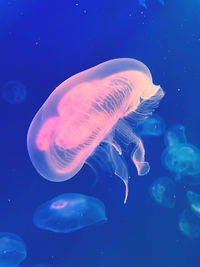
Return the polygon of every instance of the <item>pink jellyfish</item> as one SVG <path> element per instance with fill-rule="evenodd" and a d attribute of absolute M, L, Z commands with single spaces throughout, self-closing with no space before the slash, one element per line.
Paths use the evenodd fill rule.
<path fill-rule="evenodd" d="M 126 191 L 125 202 L 128 194 L 128 172 L 126 163 L 123 157 L 123 154 L 130 143 L 135 143 L 135 148 L 131 155 L 132 160 L 137 168 L 138 175 L 145 175 L 149 170 L 149 165 L 145 160 L 145 153 L 142 141 L 134 134 L 132 125 L 139 120 L 144 119 L 151 115 L 154 109 L 164 95 L 162 88 L 153 84 L 151 74 L 148 68 L 142 63 L 134 59 L 122 58 L 105 62 L 75 75 L 66 80 L 54 90 L 37 113 L 34 118 L 30 126 L 27 139 L 29 155 L 36 170 L 45 178 L 52 181 L 64 181 L 73 177 L 94 153 L 97 147 L 103 142 L 108 144 L 107 152 L 112 160 L 112 171 L 123 180 L 126 186 Z"/>

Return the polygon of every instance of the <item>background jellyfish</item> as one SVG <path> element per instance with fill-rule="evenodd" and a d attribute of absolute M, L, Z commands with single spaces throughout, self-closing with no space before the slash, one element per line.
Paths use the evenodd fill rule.
<path fill-rule="evenodd" d="M 188 144 L 179 144 L 181 145 L 170 146 L 166 148 L 163 152 L 162 157 L 162 161 L 165 167 L 170 171 L 174 172 L 177 176 L 175 177 L 177 181 L 181 181 L 190 184 L 199 184 L 200 182 L 200 151 L 195 146 Z"/>
<path fill-rule="evenodd" d="M 101 64 L 73 76 L 65 81 L 54 90 L 33 119 L 28 132 L 27 142 L 29 154 L 33 164 L 38 172 L 45 178 L 52 181 L 64 181 L 74 176 L 82 167 L 86 161 L 94 152 L 101 142 L 107 142 L 109 145 L 108 153 L 114 157 L 113 162 L 119 161 L 114 164 L 114 172 L 122 179 L 126 185 L 126 198 L 128 193 L 127 177 L 123 177 L 127 172 L 126 165 L 121 156 L 126 150 L 130 143 L 135 143 L 135 148 L 131 155 L 132 160 L 137 168 L 138 175 L 145 175 L 149 170 L 149 165 L 145 160 L 145 153 L 142 141 L 133 132 L 130 124 L 146 118 L 150 115 L 161 99 L 165 95 L 160 86 L 155 86 L 152 82 L 152 78 L 149 69 L 142 63 L 133 59 L 114 59 Z M 122 149 L 118 141 L 119 140 L 123 143 L 124 149 Z M 118 168 L 119 164 L 123 168 Z M 118 155 L 113 150 L 117 151 Z"/>
<path fill-rule="evenodd" d="M 165 124 L 163 119 L 159 115 L 155 114 L 153 115 L 152 115 L 145 120 L 142 120 L 142 121 L 138 123 L 138 125 L 136 129 L 137 134 L 141 136 L 160 136 L 164 133 L 165 129 Z"/>
<path fill-rule="evenodd" d="M 175 184 L 173 180 L 167 177 L 162 177 L 154 181 L 150 188 L 150 194 L 153 200 L 157 203 L 164 207 L 168 208 L 172 208 L 175 206 L 176 188 Z"/>
<path fill-rule="evenodd" d="M 26 247 L 22 239 L 18 236 L 14 234 L 6 232 L 1 232 L 0 235 L 0 266 L 5 267 L 12 267 L 17 266 L 25 259 L 27 254 Z"/>
<path fill-rule="evenodd" d="M 38 228 L 47 230 L 59 233 L 66 233 L 74 231 L 96 223 L 102 222 L 107 220 L 105 213 L 105 208 L 103 203 L 99 199 L 92 197 L 79 194 L 64 194 L 58 196 L 47 202 L 41 205 L 36 211 L 34 215 L 34 223 Z"/>
<path fill-rule="evenodd" d="M 185 127 L 182 125 L 181 125 L 178 124 L 173 126 L 166 131 L 164 139 L 165 139 L 165 145 L 168 146 L 175 146 L 181 144 L 186 144 L 187 142 L 187 138 L 185 132 Z"/>
<path fill-rule="evenodd" d="M 200 194 L 190 191 L 187 191 L 187 197 L 190 204 L 191 209 L 196 215 L 200 217 Z"/>
<path fill-rule="evenodd" d="M 192 213 L 191 212 L 190 210 L 185 210 L 181 213 L 178 224 L 180 232 L 183 234 L 188 237 L 192 239 L 197 238 L 200 236 L 200 218 L 199 218 Z"/>
<path fill-rule="evenodd" d="M 1 94 L 4 100 L 9 103 L 12 104 L 19 104 L 23 103 L 26 99 L 27 95 L 27 90 L 25 86 L 21 83 L 17 81 L 7 81 L 9 82 L 5 83 L 3 87 L 2 86 Z"/>
<path fill-rule="evenodd" d="M 187 142 L 187 138 L 185 132 L 185 127 L 182 125 L 175 125 L 168 129 L 165 135 L 165 142 L 166 148 L 162 154 L 162 161 L 164 165 L 169 171 L 174 172 L 176 176 L 176 180 L 179 181 L 190 184 L 200 184 L 200 150 L 196 147 L 188 143 Z"/>

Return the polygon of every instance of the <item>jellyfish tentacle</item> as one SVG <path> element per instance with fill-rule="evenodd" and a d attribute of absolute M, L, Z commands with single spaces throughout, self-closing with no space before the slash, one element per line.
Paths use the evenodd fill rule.
<path fill-rule="evenodd" d="M 138 137 L 133 133 L 132 134 L 132 142 L 136 144 L 136 148 L 134 152 L 132 152 L 131 157 L 136 167 L 138 174 L 138 175 L 142 176 L 147 174 L 149 172 L 150 168 L 150 167 L 149 163 L 145 161 L 145 152 L 143 144 L 140 138 Z"/>
<path fill-rule="evenodd" d="M 102 141 L 108 144 L 114 148 L 118 153 L 120 155 L 122 155 L 122 151 L 121 147 L 113 138 L 109 138 L 109 136 L 113 136 L 111 135 L 110 135 Z"/>
<path fill-rule="evenodd" d="M 119 151 L 114 149 L 116 148 L 110 145 L 110 154 L 112 158 L 112 161 L 114 170 L 114 174 L 117 176 L 124 182 L 125 186 L 125 193 L 124 204 L 126 203 L 128 195 L 128 177 L 129 179 L 128 171 L 127 167 L 123 158 L 119 152 L 117 152 Z"/>
<path fill-rule="evenodd" d="M 131 154 L 132 161 L 133 161 L 136 167 L 137 171 L 140 176 L 144 175 L 148 173 L 150 169 L 150 167 L 149 163 L 145 161 L 145 152 L 143 144 L 140 138 L 134 134 L 132 130 L 129 125 L 125 121 L 121 120 L 120 119 L 116 127 L 117 136 L 118 134 L 119 136 L 119 137 L 125 144 L 127 147 L 130 143 L 134 143 L 136 146 L 134 150 Z"/>

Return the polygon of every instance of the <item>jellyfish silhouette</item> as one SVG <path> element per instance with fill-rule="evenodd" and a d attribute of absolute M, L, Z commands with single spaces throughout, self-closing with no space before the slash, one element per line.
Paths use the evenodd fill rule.
<path fill-rule="evenodd" d="M 132 160 L 137 168 L 138 175 L 145 175 L 149 170 L 149 165 L 145 160 L 145 152 L 142 141 L 133 133 L 131 125 L 139 120 L 147 118 L 152 112 L 164 95 L 164 93 L 160 86 L 155 86 L 152 82 L 151 74 L 148 68 L 142 63 L 133 59 L 114 59 L 98 65 L 73 76 L 65 81 L 54 90 L 40 109 L 34 118 L 29 128 L 27 139 L 27 144 L 30 157 L 34 166 L 39 173 L 45 178 L 52 181 L 64 181 L 74 176 L 94 153 L 97 147 L 103 142 L 109 144 L 107 151 L 113 159 L 113 172 L 117 174 L 124 182 L 126 186 L 126 191 L 125 202 L 128 194 L 128 173 L 126 163 L 123 158 L 123 153 L 125 153 L 130 143 L 135 143 L 135 148 L 131 155 Z"/>
<path fill-rule="evenodd" d="M 200 218 L 199 218 L 192 213 L 189 209 L 185 209 L 181 214 L 179 218 L 179 220 L 178 224 L 180 232 L 186 236 L 187 237 L 193 239 L 198 238 L 200 235 Z"/>
<path fill-rule="evenodd" d="M 164 207 L 169 208 L 174 208 L 175 204 L 176 190 L 175 182 L 171 179 L 167 177 L 162 177 L 154 181 L 150 188 L 150 194 L 153 200 L 157 203 Z"/>
<path fill-rule="evenodd" d="M 158 114 L 154 114 L 145 120 L 141 121 L 138 125 L 136 129 L 137 132 L 139 136 L 160 136 L 164 133 L 165 129 L 165 124 L 163 119 Z"/>
<path fill-rule="evenodd" d="M 199 217 L 200 217 L 200 194 L 197 193 L 192 191 L 187 191 L 187 195 L 186 193 L 191 209 L 194 213 L 195 214 Z"/>
<path fill-rule="evenodd" d="M 107 220 L 105 213 L 105 208 L 103 203 L 98 199 L 94 197 L 78 194 L 74 194 L 71 193 L 67 194 L 60 195 L 45 203 L 40 206 L 36 211 L 34 215 L 34 222 L 37 227 L 43 229 L 59 233 L 66 233 L 74 231 L 96 223 L 102 222 Z"/>
<path fill-rule="evenodd" d="M 180 144 L 186 144 L 187 142 L 187 138 L 185 132 L 185 127 L 182 125 L 177 124 L 171 127 L 166 131 L 164 139 L 165 139 L 165 145 L 168 146 L 174 146 Z"/>
<path fill-rule="evenodd" d="M 23 103 L 26 99 L 27 95 L 27 90 L 25 86 L 21 83 L 17 81 L 9 81 L 3 85 L 1 92 L 2 98 L 7 102 L 11 104 L 19 104 Z"/>
<path fill-rule="evenodd" d="M 181 144 L 169 146 L 163 151 L 162 157 L 162 161 L 165 167 L 170 171 L 175 173 L 176 177 L 175 176 L 176 181 L 183 182 L 189 184 L 199 184 L 200 182 L 200 150 L 196 147 L 190 144 L 183 144 L 185 143 Z"/>
<path fill-rule="evenodd" d="M 1 232 L 0 235 L 0 266 L 8 267 L 12 267 L 17 266 L 25 259 L 27 254 L 26 247 L 23 241 L 20 237 L 15 234 L 6 232 Z"/>

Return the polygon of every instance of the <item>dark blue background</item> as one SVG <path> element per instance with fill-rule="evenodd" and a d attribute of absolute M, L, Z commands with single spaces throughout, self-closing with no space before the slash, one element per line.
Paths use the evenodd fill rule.
<path fill-rule="evenodd" d="M 156 111 L 165 119 L 167 127 L 177 123 L 185 125 L 189 142 L 200 147 L 199 130 L 200 114 L 199 107 L 200 93 L 199 89 L 200 79 L 199 72 L 200 50 L 200 4 L 198 0 L 167 0 L 164 7 L 156 0 L 147 0 L 148 9 L 141 8 L 136 0 L 105 0 L 55 1 L 11 0 L 0 2 L 0 87 L 9 80 L 20 80 L 27 88 L 28 96 L 26 102 L 20 105 L 11 105 L 0 99 L 0 121 L 1 125 L 0 140 L 1 147 L 0 160 L 1 171 L 0 180 L 0 231 L 12 232 L 21 236 L 27 245 L 28 255 L 22 266 L 32 267 L 41 262 L 45 262 L 57 267 L 200 267 L 199 253 L 200 241 L 187 239 L 179 233 L 177 223 L 180 212 L 187 204 L 185 192 L 193 187 L 184 187 L 178 184 L 176 207 L 170 210 L 159 207 L 151 199 L 148 192 L 150 184 L 158 177 L 169 174 L 161 164 L 161 153 L 164 148 L 163 137 L 155 138 L 144 138 L 147 159 L 151 165 L 151 172 L 146 176 L 138 178 L 134 167 L 129 161 L 131 177 L 127 204 L 123 206 L 124 184 L 115 176 L 102 176 L 95 188 L 91 189 L 94 179 L 92 171 L 86 166 L 72 179 L 63 183 L 48 182 L 39 175 L 31 164 L 26 147 L 26 136 L 29 125 L 35 114 L 55 87 L 72 75 L 110 59 L 121 57 L 135 58 L 145 63 L 151 71 L 155 84 L 160 84 L 167 94 Z M 67 234 L 57 234 L 37 229 L 32 222 L 33 212 L 40 204 L 58 195 L 67 192 L 75 192 L 96 196 L 104 202 L 108 219 L 107 223 L 90 227 Z M 195 191 L 200 191 L 196 186 Z"/>

